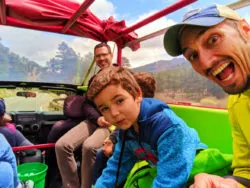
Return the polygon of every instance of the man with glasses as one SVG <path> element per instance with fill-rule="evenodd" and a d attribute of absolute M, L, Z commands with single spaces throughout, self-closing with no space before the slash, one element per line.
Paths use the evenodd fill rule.
<path fill-rule="evenodd" d="M 92 102 L 87 99 L 82 108 L 84 113 L 83 115 L 86 119 L 71 129 L 58 140 L 55 147 L 56 152 L 57 162 L 60 172 L 62 178 L 63 186 L 66 187 L 80 187 L 80 183 L 77 172 L 76 162 L 74 156 L 74 151 L 78 148 L 82 148 L 81 173 L 81 188 L 90 188 L 92 184 L 92 180 L 93 168 L 95 162 L 96 152 L 102 145 L 105 139 L 110 133 L 109 128 L 110 124 L 100 114 L 97 110 Z M 101 43 L 96 45 L 94 49 L 94 53 L 96 65 L 101 69 L 108 67 L 112 65 L 112 59 L 113 55 L 111 51 L 110 46 L 105 43 Z"/>

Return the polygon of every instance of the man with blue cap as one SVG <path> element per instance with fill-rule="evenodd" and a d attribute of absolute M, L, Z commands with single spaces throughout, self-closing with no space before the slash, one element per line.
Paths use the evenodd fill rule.
<path fill-rule="evenodd" d="M 250 186 L 247 181 L 250 177 L 250 128 L 249 124 L 250 120 L 250 25 L 238 14 L 233 10 L 226 6 L 218 5 L 213 5 L 204 9 L 194 9 L 187 13 L 181 23 L 171 26 L 164 35 L 164 46 L 168 54 L 172 56 L 177 56 L 182 54 L 191 64 L 196 71 L 205 77 L 216 83 L 223 88 L 225 92 L 229 93 L 228 105 L 228 109 L 232 126 L 233 146 L 234 156 L 232 166 L 234 170 L 232 178 L 237 180 L 240 184 L 234 180 L 206 174 L 200 174 L 195 177 L 195 183 L 190 187 L 243 187 L 244 183 L 246 187 Z"/>

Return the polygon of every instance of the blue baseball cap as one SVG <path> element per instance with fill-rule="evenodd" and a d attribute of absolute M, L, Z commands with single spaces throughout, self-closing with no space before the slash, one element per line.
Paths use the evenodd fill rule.
<path fill-rule="evenodd" d="M 164 39 L 164 47 L 168 54 L 172 56 L 177 56 L 182 54 L 179 38 L 181 36 L 181 32 L 185 25 L 186 26 L 197 26 L 210 27 L 216 25 L 220 23 L 226 19 L 238 20 L 242 20 L 243 18 L 237 13 L 232 9 L 226 6 L 220 5 L 216 5 L 216 4 L 209 7 L 203 9 L 201 8 L 194 9 L 190 11 L 185 14 L 181 23 L 169 27 L 165 34 Z"/>
<path fill-rule="evenodd" d="M 6 111 L 6 107 L 4 101 L 5 100 L 0 99 L 0 116 L 3 116 L 4 115 Z"/>

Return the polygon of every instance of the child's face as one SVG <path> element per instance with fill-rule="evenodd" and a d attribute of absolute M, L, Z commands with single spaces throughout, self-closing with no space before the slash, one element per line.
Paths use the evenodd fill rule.
<path fill-rule="evenodd" d="M 141 94 L 142 93 L 138 93 L 139 96 L 138 96 L 134 99 L 132 95 L 122 88 L 120 84 L 116 85 L 110 85 L 103 89 L 94 99 L 94 101 L 99 110 L 105 118 L 105 120 L 118 127 L 119 128 L 124 130 L 129 128 L 134 124 L 135 126 L 140 110 L 140 103 L 142 99 Z"/>
<path fill-rule="evenodd" d="M 113 151 L 113 147 L 114 145 L 110 139 L 106 139 L 103 144 L 102 149 L 102 150 L 105 155 L 105 156 L 110 157 L 112 155 Z"/>

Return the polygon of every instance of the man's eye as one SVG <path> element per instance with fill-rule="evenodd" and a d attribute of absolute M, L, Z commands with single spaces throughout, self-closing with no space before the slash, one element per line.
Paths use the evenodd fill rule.
<path fill-rule="evenodd" d="M 196 53 L 194 53 L 190 55 L 188 59 L 191 63 L 193 61 L 197 58 L 198 54 Z"/>
<path fill-rule="evenodd" d="M 98 54 L 94 56 L 97 58 L 105 57 L 109 54 L 107 53 L 105 53 L 103 54 Z"/>
<path fill-rule="evenodd" d="M 216 43 L 217 39 L 218 41 L 218 36 L 214 35 L 215 36 L 211 36 L 208 40 L 208 44 L 210 45 Z"/>

